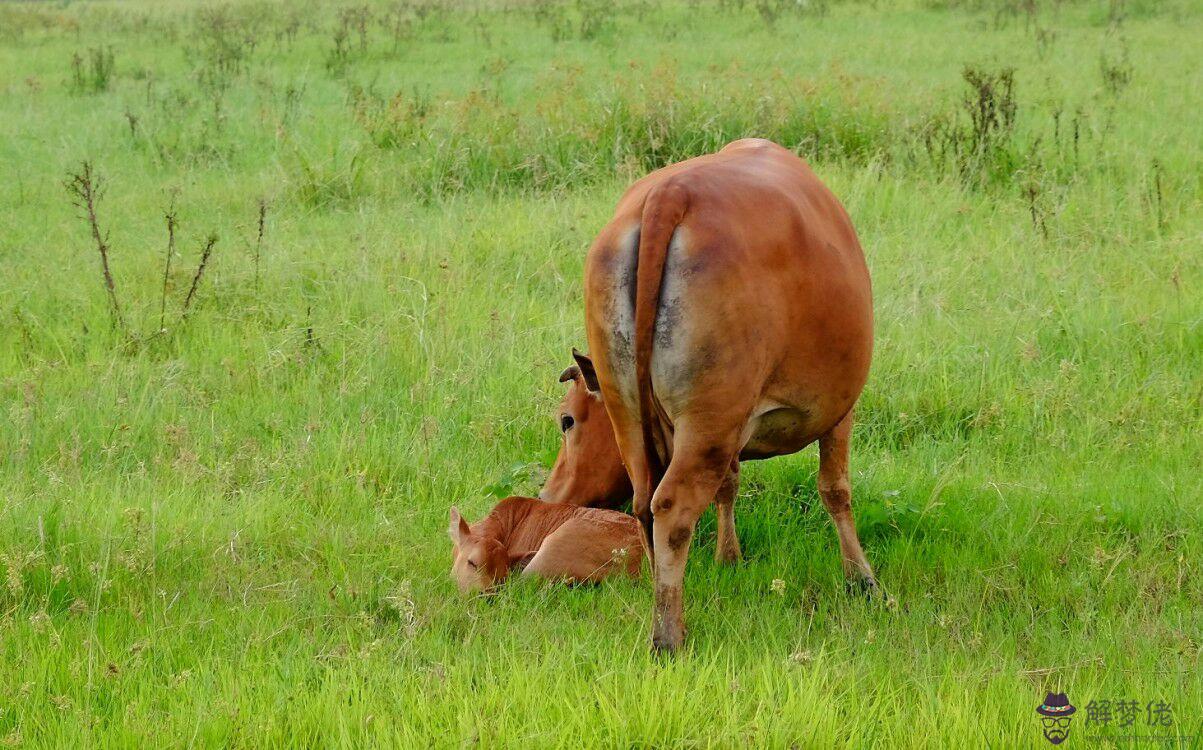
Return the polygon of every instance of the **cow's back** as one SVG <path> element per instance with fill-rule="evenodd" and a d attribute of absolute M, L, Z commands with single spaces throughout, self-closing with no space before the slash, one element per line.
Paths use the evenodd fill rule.
<path fill-rule="evenodd" d="M 670 183 L 685 193 L 688 206 L 666 252 L 651 358 L 652 389 L 670 422 L 703 393 L 709 401 L 745 405 L 751 416 L 786 404 L 805 416 L 804 423 L 790 425 L 804 443 L 829 429 L 854 403 L 867 377 L 872 339 L 871 291 L 863 254 L 844 208 L 803 161 L 784 148 L 764 141 L 738 141 L 719 152 L 666 167 L 639 181 L 622 197 L 614 218 L 592 247 L 585 271 L 590 347 L 604 349 L 616 393 L 634 412 L 636 392 L 633 363 L 635 278 L 639 230 L 649 196 Z"/>

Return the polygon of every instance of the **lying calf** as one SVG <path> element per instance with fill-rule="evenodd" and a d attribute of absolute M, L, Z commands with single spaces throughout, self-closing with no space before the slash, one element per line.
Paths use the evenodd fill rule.
<path fill-rule="evenodd" d="M 639 525 L 635 518 L 620 512 L 556 503 L 546 503 L 533 498 L 510 497 L 503 500 L 482 520 L 469 526 L 455 507 L 451 507 L 449 533 L 454 546 L 452 577 L 464 592 L 488 590 L 504 581 L 512 570 L 520 570 L 523 574 L 578 583 L 595 582 L 615 574 L 639 575 L 644 556 Z"/>

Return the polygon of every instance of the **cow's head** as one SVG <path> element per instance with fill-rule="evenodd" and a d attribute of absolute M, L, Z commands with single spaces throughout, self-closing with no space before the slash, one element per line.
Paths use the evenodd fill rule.
<path fill-rule="evenodd" d="M 488 591 L 507 578 L 511 563 L 510 557 L 505 547 L 496 539 L 475 535 L 454 505 L 450 510 L 449 534 L 453 544 L 453 559 L 451 577 L 464 593 Z"/>
<path fill-rule="evenodd" d="M 561 502 L 581 506 L 614 506 L 631 497 L 632 488 L 615 439 L 611 422 L 600 392 L 594 367 L 590 358 L 573 349 L 575 364 L 565 369 L 558 380 L 568 384 L 568 391 L 560 405 L 556 416 L 562 435 L 561 448 L 549 477 L 540 495 L 541 499 L 550 502 Z"/>

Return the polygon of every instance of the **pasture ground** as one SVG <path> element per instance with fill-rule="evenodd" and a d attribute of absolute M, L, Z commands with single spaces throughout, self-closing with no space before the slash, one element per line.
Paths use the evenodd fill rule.
<path fill-rule="evenodd" d="M 0 637 L 0 745 L 39 747 L 141 746 L 828 747 L 1043 746 L 1035 708 L 1047 690 L 1064 690 L 1079 708 L 1067 747 L 1089 745 L 1088 733 L 1203 736 L 1202 278 L 1203 7 L 1188 0 L 838 2 L 541 2 L 336 4 L 100 2 L 0 4 Z M 751 134 L 796 147 L 844 201 L 860 231 L 876 284 L 877 353 L 854 439 L 854 504 L 863 543 L 898 606 L 880 608 L 843 594 L 835 536 L 815 491 L 816 451 L 747 466 L 736 514 L 747 561 L 731 569 L 713 564 L 714 518 L 704 516 L 687 576 L 688 649 L 670 661 L 648 655 L 650 588 L 645 580 L 582 590 L 515 585 L 490 600 L 461 600 L 448 579 L 447 507 L 454 502 L 475 519 L 503 494 L 532 492 L 557 449 L 557 375 L 583 340 L 580 283 L 583 253 L 627 182 L 650 169 Z M 89 163 L 121 321 L 113 313 L 90 225 L 64 186 Z M 1087 725 L 1086 704 L 1121 698 L 1141 703 L 1134 727 Z M 1170 703 L 1173 727 L 1148 727 L 1146 704 Z M 168 255 L 167 211 L 175 213 L 175 253 Z"/>

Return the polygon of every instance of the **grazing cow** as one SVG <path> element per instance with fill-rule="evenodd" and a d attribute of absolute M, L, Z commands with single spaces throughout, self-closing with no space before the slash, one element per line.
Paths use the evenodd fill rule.
<path fill-rule="evenodd" d="M 637 575 L 641 571 L 643 557 L 640 526 L 635 519 L 623 513 L 568 504 L 546 503 L 533 498 L 509 497 L 502 501 L 481 521 L 469 526 L 455 507 L 451 507 L 449 532 L 453 545 L 452 577 L 463 591 L 486 591 L 502 583 L 515 568 L 524 574 L 577 583 L 593 583 L 615 574 Z"/>
<path fill-rule="evenodd" d="M 621 199 L 614 216 L 590 247 L 585 266 L 586 327 L 592 358 L 574 351 L 576 365 L 563 373 L 571 388 L 562 406 L 563 447 L 542 498 L 551 501 L 566 499 L 570 487 L 574 503 L 613 502 L 625 464 L 656 584 L 652 639 L 655 649 L 674 650 L 683 643 L 682 582 L 689 545 L 698 516 L 713 501 L 718 511 L 718 558 L 732 562 L 740 557 L 733 512 L 740 460 L 790 454 L 819 441 L 818 491 L 836 526 L 846 576 L 873 591 L 877 587 L 857 536 L 851 511 L 848 460 L 853 407 L 867 379 L 872 349 L 871 283 L 859 242 L 845 209 L 803 161 L 786 149 L 762 139 L 734 141 L 719 152 L 665 167 L 636 182 Z M 586 428 L 608 413 L 611 429 Z"/>
<path fill-rule="evenodd" d="M 562 436 L 561 449 L 540 495 L 541 499 L 553 502 L 567 502 L 583 506 L 614 507 L 632 497 L 632 486 L 616 441 L 610 419 L 599 392 L 586 386 L 579 366 L 574 364 L 563 371 L 558 380 L 571 384 L 558 409 L 558 420 Z M 573 355 L 579 358 L 583 357 L 574 348 Z"/>

